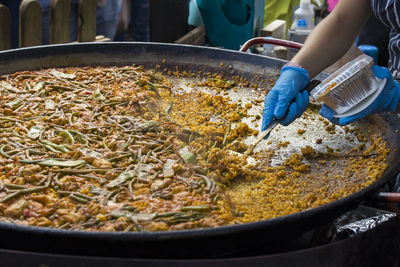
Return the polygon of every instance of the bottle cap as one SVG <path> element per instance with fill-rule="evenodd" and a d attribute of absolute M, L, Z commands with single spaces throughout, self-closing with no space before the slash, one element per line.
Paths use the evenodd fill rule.
<path fill-rule="evenodd" d="M 300 3 L 300 8 L 306 8 L 306 9 L 310 8 L 311 1 L 309 0 L 301 0 Z"/>

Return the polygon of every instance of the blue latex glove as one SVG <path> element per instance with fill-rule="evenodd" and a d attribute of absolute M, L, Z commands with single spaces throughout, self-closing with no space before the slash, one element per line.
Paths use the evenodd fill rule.
<path fill-rule="evenodd" d="M 283 119 L 280 123 L 286 126 L 292 122 L 304 112 L 307 108 L 309 100 L 308 91 L 299 92 L 304 89 L 310 81 L 308 72 L 304 69 L 286 66 L 282 68 L 280 76 L 271 90 L 266 96 L 265 99 L 263 114 L 263 121 L 261 130 L 264 131 L 274 119 L 274 118 L 279 120 Z"/>
<path fill-rule="evenodd" d="M 335 112 L 326 105 L 321 106 L 320 115 L 326 118 L 330 121 L 335 124 L 342 125 L 346 125 L 362 118 L 366 116 L 371 114 L 376 113 L 387 111 L 395 111 L 397 107 L 399 101 L 400 95 L 400 87 L 398 82 L 394 80 L 392 75 L 388 69 L 386 68 L 374 65 L 373 70 L 375 76 L 381 79 L 386 78 L 386 83 L 382 91 L 373 103 L 364 110 L 359 113 L 352 116 L 345 117 L 341 118 L 334 118 Z"/>

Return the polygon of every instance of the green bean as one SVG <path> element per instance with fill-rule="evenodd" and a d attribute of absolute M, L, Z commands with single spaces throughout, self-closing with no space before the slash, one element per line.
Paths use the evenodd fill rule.
<path fill-rule="evenodd" d="M 77 89 L 75 88 L 65 86 L 55 85 L 50 85 L 51 88 L 57 90 L 72 91 L 77 91 Z"/>
<path fill-rule="evenodd" d="M 69 194 L 69 198 L 74 200 L 80 203 L 85 204 L 89 202 L 89 201 L 83 198 L 81 198 L 75 195 L 71 194 L 70 196 Z"/>
<path fill-rule="evenodd" d="M 231 130 L 231 122 L 229 122 L 227 130 L 226 130 L 222 144 L 223 145 L 225 146 L 227 139 L 228 136 Z"/>
<path fill-rule="evenodd" d="M 45 159 L 37 163 L 42 166 L 48 166 L 53 167 L 51 166 L 66 167 L 77 167 L 82 165 L 86 163 L 84 160 L 71 160 L 61 161 L 53 159 Z"/>
<path fill-rule="evenodd" d="M 14 78 L 19 79 L 28 79 L 33 78 L 31 79 L 38 77 L 38 75 L 30 75 L 26 74 L 22 74 L 17 76 Z M 20 93 L 18 90 L 17 93 Z"/>
<path fill-rule="evenodd" d="M 5 147 L 9 145 L 7 144 L 0 147 L 0 154 L 5 157 L 10 158 L 11 156 L 7 154 L 4 150 Z"/>
<path fill-rule="evenodd" d="M 90 201 L 95 199 L 91 197 L 84 194 L 83 194 L 76 192 L 70 191 L 66 191 L 58 190 L 57 193 L 61 195 L 66 195 L 71 196 L 71 195 L 84 199 L 89 200 L 90 200 Z"/>
<path fill-rule="evenodd" d="M 150 196 L 155 197 L 156 197 L 166 200 L 171 200 L 173 198 L 172 194 L 154 194 Z"/>
<path fill-rule="evenodd" d="M 67 130 L 64 130 L 60 132 L 59 135 L 63 137 L 66 142 L 70 145 L 73 145 L 74 143 L 74 139 L 71 133 Z"/>
<path fill-rule="evenodd" d="M 0 200 L 0 203 L 3 203 L 8 201 L 19 196 L 26 194 L 43 191 L 43 190 L 47 189 L 49 185 L 44 185 L 46 186 L 40 186 L 33 188 L 22 189 L 11 194 L 7 196 Z"/>
<path fill-rule="evenodd" d="M 59 178 L 59 173 L 57 173 L 53 178 L 54 181 L 57 186 L 61 186 L 63 183 L 59 181 L 58 176 Z"/>
<path fill-rule="evenodd" d="M 29 149 L 28 149 L 29 153 L 37 155 L 44 155 L 47 153 L 45 152 L 37 150 Z"/>
<path fill-rule="evenodd" d="M 210 207 L 207 205 L 201 205 L 197 206 L 185 206 L 180 209 L 182 211 L 206 211 L 210 210 Z"/>
<path fill-rule="evenodd" d="M 103 147 L 106 149 L 110 152 L 112 152 L 112 150 L 108 147 L 106 143 L 106 139 L 104 138 L 102 142 L 103 143 Z"/>
<path fill-rule="evenodd" d="M 206 188 L 205 188 L 208 192 L 213 193 L 213 192 L 215 188 L 215 182 L 211 179 L 204 175 L 200 174 L 196 174 L 195 176 L 197 176 L 201 178 L 205 181 L 206 185 Z"/>
<path fill-rule="evenodd" d="M 168 114 L 169 114 L 172 109 L 173 105 L 174 105 L 174 101 L 171 101 L 166 109 L 165 113 Z"/>
<path fill-rule="evenodd" d="M 2 120 L 10 122 L 24 122 L 21 120 L 15 119 L 13 118 L 0 116 L 0 120 Z"/>
<path fill-rule="evenodd" d="M 129 157 L 136 155 L 136 152 L 132 152 L 119 156 L 114 157 L 109 159 L 110 162 L 118 161 L 119 160 Z"/>
<path fill-rule="evenodd" d="M 72 194 L 78 197 L 83 198 L 89 200 L 93 200 L 95 199 L 91 197 L 84 194 L 79 193 L 77 192 L 73 192 Z"/>
<path fill-rule="evenodd" d="M 32 117 L 22 118 L 22 121 L 28 121 L 37 119 L 41 118 L 45 118 L 47 116 L 35 116 L 37 117 Z"/>
<path fill-rule="evenodd" d="M 133 194 L 134 194 L 133 186 L 134 182 L 135 184 L 137 180 L 138 179 L 134 178 L 129 182 L 128 188 L 130 193 Z"/>
<path fill-rule="evenodd" d="M 56 152 L 61 152 L 66 153 L 70 151 L 68 148 L 62 145 L 59 145 L 54 143 L 47 140 L 41 140 L 40 142 L 48 148 L 47 146 L 54 148 L 55 151 L 56 149 Z M 54 152 L 53 150 L 52 152 Z"/>
<path fill-rule="evenodd" d="M 104 173 L 108 171 L 114 171 L 121 172 L 124 170 L 120 169 L 70 169 L 64 168 L 66 169 L 52 169 L 48 170 L 51 172 L 60 173 L 79 174 L 84 174 L 94 172 L 98 173 L 96 172 Z"/>
<path fill-rule="evenodd" d="M 21 185 L 14 184 L 4 183 L 4 185 L 6 188 L 15 189 L 26 189 L 26 187 Z"/>
<path fill-rule="evenodd" d="M 158 98 L 162 98 L 161 97 L 157 88 L 153 83 L 149 82 L 147 82 L 148 87 L 151 91 L 155 92 L 155 93 Z"/>
<path fill-rule="evenodd" d="M 112 197 L 121 191 L 123 189 L 118 189 L 111 191 L 104 199 L 102 204 L 105 206 L 106 206 L 110 198 Z"/>
<path fill-rule="evenodd" d="M 149 150 L 145 156 L 143 158 L 142 163 L 147 164 L 147 162 L 152 152 L 152 150 Z"/>
<path fill-rule="evenodd" d="M 39 181 L 37 185 L 39 185 L 39 186 L 45 183 L 48 178 L 49 177 L 45 177 Z"/>
<path fill-rule="evenodd" d="M 59 151 L 58 151 L 52 147 L 48 145 L 43 145 L 44 147 L 50 151 L 55 153 L 59 153 Z"/>
<path fill-rule="evenodd" d="M 180 212 L 165 212 L 161 213 L 157 213 L 156 219 L 157 218 L 170 217 L 175 216 L 181 214 Z"/>
<path fill-rule="evenodd" d="M 89 140 L 90 138 L 86 136 L 87 135 L 81 133 L 78 131 L 69 129 L 68 131 L 73 134 L 78 135 L 79 138 L 80 136 L 81 141 L 83 141 L 85 145 L 89 144 Z"/>
<path fill-rule="evenodd" d="M 42 161 L 42 159 L 38 160 L 20 160 L 19 162 L 23 164 L 34 164 L 38 163 Z"/>

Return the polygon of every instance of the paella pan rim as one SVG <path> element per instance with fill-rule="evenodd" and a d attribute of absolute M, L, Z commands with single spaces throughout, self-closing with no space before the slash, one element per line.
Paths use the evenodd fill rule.
<path fill-rule="evenodd" d="M 304 220 L 312 220 L 313 216 L 317 214 L 323 214 L 328 215 L 333 212 L 342 214 L 347 210 L 347 206 L 353 205 L 375 191 L 395 176 L 400 169 L 400 160 L 389 166 L 381 178 L 365 188 L 357 192 L 346 197 L 318 207 L 287 215 L 260 221 L 234 225 L 186 230 L 172 231 L 148 232 L 107 232 L 72 230 L 67 230 L 43 227 L 29 226 L 0 222 L 0 229 L 7 231 L 12 231 L 29 234 L 30 233 L 40 235 L 63 236 L 67 235 L 72 238 L 87 239 L 95 240 L 104 238 L 111 239 L 122 239 L 130 241 L 141 240 L 183 239 L 215 237 L 245 232 L 249 229 L 255 230 L 267 228 L 274 228 L 285 225 L 285 226 L 294 224 Z M 264 68 L 259 64 L 266 64 L 271 63 L 274 68 L 284 65 L 285 61 L 264 56 L 217 48 L 173 44 L 155 43 L 129 42 L 110 42 L 108 43 L 91 43 L 63 44 L 14 49 L 0 52 L 0 63 L 4 60 L 10 63 L 13 59 L 20 60 L 40 59 L 41 56 L 51 57 L 71 53 L 85 53 L 89 52 L 98 53 L 122 53 L 136 47 L 142 48 L 144 47 L 148 50 L 155 48 L 163 50 L 164 49 L 168 52 L 179 50 L 179 54 L 182 50 L 195 53 L 198 58 L 200 53 L 203 51 L 208 59 L 214 55 L 212 67 L 218 67 L 217 62 L 224 61 L 229 61 L 227 56 L 231 56 L 236 60 L 241 60 L 249 64 L 258 64 L 257 67 Z M 60 64 L 55 62 L 55 65 Z"/>

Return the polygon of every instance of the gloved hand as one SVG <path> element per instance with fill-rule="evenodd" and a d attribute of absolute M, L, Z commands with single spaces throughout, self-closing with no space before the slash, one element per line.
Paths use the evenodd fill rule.
<path fill-rule="evenodd" d="M 304 69 L 290 66 L 286 66 L 282 68 L 280 76 L 271 90 L 266 96 L 263 113 L 262 132 L 270 125 L 274 118 L 279 120 L 283 119 L 280 123 L 286 126 L 292 122 L 304 112 L 307 108 L 309 100 L 308 91 L 299 92 L 304 89 L 310 81 L 308 72 Z"/>
<path fill-rule="evenodd" d="M 382 91 L 376 99 L 366 109 L 355 115 L 341 118 L 334 118 L 335 112 L 326 105 L 321 106 L 320 115 L 326 118 L 330 121 L 335 124 L 342 125 L 346 125 L 350 123 L 365 117 L 366 116 L 371 114 L 376 113 L 387 111 L 395 111 L 397 107 L 400 97 L 400 87 L 398 82 L 394 80 L 392 75 L 388 69 L 386 68 L 374 65 L 373 70 L 375 76 L 381 79 L 386 78 L 386 83 Z"/>

